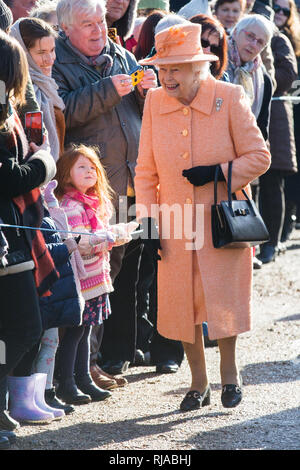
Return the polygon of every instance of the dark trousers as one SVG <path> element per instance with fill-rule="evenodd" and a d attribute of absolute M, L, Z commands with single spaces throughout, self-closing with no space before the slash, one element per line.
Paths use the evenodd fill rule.
<path fill-rule="evenodd" d="M 60 383 L 66 381 L 64 380 L 71 379 L 75 373 L 77 379 L 89 373 L 90 338 L 91 327 L 89 326 L 82 325 L 78 327 L 66 328 L 62 339 L 60 343 L 57 367 Z"/>
<path fill-rule="evenodd" d="M 101 348 L 101 353 L 104 360 L 113 360 L 118 361 L 120 360 L 133 362 L 136 348 L 137 327 L 136 308 L 136 287 L 139 276 L 139 270 L 142 247 L 141 239 L 132 241 L 123 247 L 112 248 L 111 265 L 113 269 L 114 257 L 114 249 L 119 257 L 120 248 L 123 248 L 124 252 L 122 259 L 122 265 L 120 270 L 114 281 L 114 291 L 110 295 L 110 300 L 112 312 L 110 316 L 105 322 L 103 338 Z"/>
<path fill-rule="evenodd" d="M 278 242 L 280 241 L 284 218 L 285 212 L 285 200 L 284 187 L 285 175 L 283 171 L 270 169 L 263 175 L 259 179 L 259 204 L 260 212 L 268 230 L 270 235 L 270 239 L 269 243 L 274 246 L 277 246 Z"/>
<path fill-rule="evenodd" d="M 1 304 L 0 311 L 0 411 L 7 409 L 7 376 L 20 362 L 26 353 L 32 349 L 39 341 L 42 333 L 42 326 L 38 299 L 32 271 L 29 271 L 21 273 L 0 277 L 0 300 Z"/>
<path fill-rule="evenodd" d="M 184 351 L 182 343 L 179 341 L 171 340 L 160 335 L 157 330 L 157 262 L 154 263 L 145 250 L 145 255 L 148 259 L 143 261 L 152 265 L 152 281 L 148 288 L 149 294 L 149 310 L 148 317 L 153 325 L 153 332 L 149 349 L 151 357 L 151 363 L 154 365 L 170 360 L 174 361 L 179 365 L 181 365 L 184 355 Z"/>
<path fill-rule="evenodd" d="M 42 326 L 38 299 L 32 271 L 25 272 L 6 276 L 0 276 L 0 299 L 1 304 L 0 313 L 0 339 L 1 350 L 5 345 L 5 364 L 2 364 L 0 359 L 0 379 L 9 374 L 18 364 L 24 355 L 39 342 L 42 334 Z"/>

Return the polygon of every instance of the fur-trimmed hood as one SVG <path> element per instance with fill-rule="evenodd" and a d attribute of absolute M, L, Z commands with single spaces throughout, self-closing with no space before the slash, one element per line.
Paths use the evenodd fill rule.
<path fill-rule="evenodd" d="M 130 2 L 127 10 L 124 16 L 111 25 L 113 27 L 117 28 L 117 34 L 124 40 L 128 39 L 131 35 L 134 27 L 134 24 L 136 17 L 139 0 L 130 0 Z"/>

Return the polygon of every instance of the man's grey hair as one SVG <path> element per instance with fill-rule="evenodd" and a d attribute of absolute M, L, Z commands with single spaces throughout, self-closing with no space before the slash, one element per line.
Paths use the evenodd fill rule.
<path fill-rule="evenodd" d="M 58 0 L 38 0 L 34 7 L 30 12 L 30 17 L 33 17 L 41 19 L 47 22 L 48 22 L 53 14 L 56 14 L 56 10 L 58 2 Z"/>
<path fill-rule="evenodd" d="M 240 19 L 233 29 L 230 35 L 237 37 L 243 29 L 249 31 L 253 26 L 257 26 L 262 29 L 265 34 L 266 38 L 266 45 L 270 43 L 275 29 L 273 23 L 263 16 L 259 14 L 252 14 L 244 16 L 241 20 Z"/>
<path fill-rule="evenodd" d="M 56 11 L 59 25 L 62 29 L 62 25 L 69 26 L 73 24 L 74 19 L 75 15 L 81 15 L 94 13 L 99 6 L 105 15 L 106 11 L 106 4 L 105 0 L 59 0 Z"/>
<path fill-rule="evenodd" d="M 191 23 L 179 15 L 172 13 L 170 13 L 162 18 L 157 24 L 155 28 L 155 35 L 163 30 L 175 25 L 180 24 L 187 24 Z"/>

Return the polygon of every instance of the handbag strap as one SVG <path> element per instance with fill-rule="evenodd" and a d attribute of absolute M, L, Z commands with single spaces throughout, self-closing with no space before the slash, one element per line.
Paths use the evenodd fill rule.
<path fill-rule="evenodd" d="M 230 210 L 232 214 L 232 216 L 235 216 L 233 211 L 232 204 L 232 198 L 236 199 L 236 197 L 235 193 L 232 193 L 231 189 L 232 175 L 232 171 L 233 161 L 229 161 L 231 162 L 228 162 L 228 174 L 227 183 L 228 201 Z M 217 205 L 217 191 L 218 177 L 220 169 L 220 165 L 217 165 L 216 168 L 215 172 L 214 185 L 214 204 Z M 251 203 L 250 199 L 248 195 L 244 189 L 242 189 L 242 192 L 246 199 Z"/>

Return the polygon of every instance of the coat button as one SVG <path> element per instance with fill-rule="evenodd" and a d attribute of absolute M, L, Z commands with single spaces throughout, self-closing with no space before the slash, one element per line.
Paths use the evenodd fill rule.
<path fill-rule="evenodd" d="M 183 110 L 182 110 L 184 115 L 188 115 L 189 111 L 188 108 L 183 108 Z"/>
<path fill-rule="evenodd" d="M 189 198 L 187 198 L 185 202 L 187 203 L 185 204 L 191 204 L 192 202 L 193 201 Z"/>
<path fill-rule="evenodd" d="M 182 155 L 182 157 L 184 160 L 188 159 L 189 155 L 189 153 L 188 152 L 184 152 Z"/>
<path fill-rule="evenodd" d="M 185 129 L 182 131 L 182 134 L 185 138 L 188 134 L 188 131 L 189 130 Z"/>

